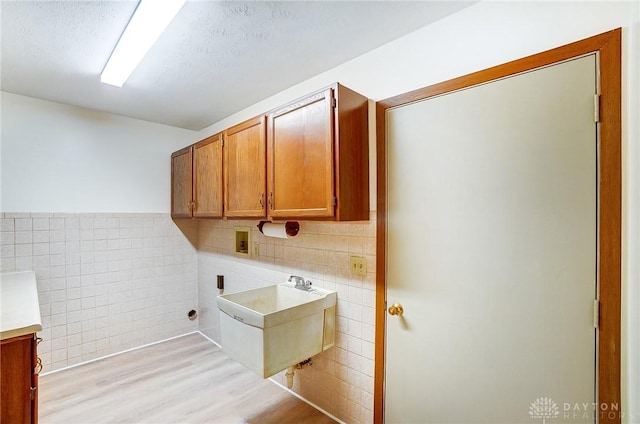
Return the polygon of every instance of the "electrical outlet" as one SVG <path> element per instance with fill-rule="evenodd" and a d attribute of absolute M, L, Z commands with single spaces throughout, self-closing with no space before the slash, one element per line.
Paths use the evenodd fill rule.
<path fill-rule="evenodd" d="M 254 242 L 252 246 L 252 249 L 253 257 L 259 257 L 259 244 L 258 242 Z"/>
<path fill-rule="evenodd" d="M 366 276 L 367 272 L 366 267 L 366 258 L 358 256 L 350 256 L 350 262 L 351 274 L 361 276 Z"/>

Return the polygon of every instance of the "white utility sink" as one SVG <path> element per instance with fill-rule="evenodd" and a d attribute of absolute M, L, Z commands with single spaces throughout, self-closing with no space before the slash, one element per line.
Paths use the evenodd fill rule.
<path fill-rule="evenodd" d="M 335 337 L 335 319 L 337 295 L 335 291 L 314 288 L 307 290 L 296 289 L 293 284 L 284 283 L 251 290 L 218 296 L 217 303 L 220 310 L 220 324 L 223 349 L 227 354 L 264 378 L 271 376 L 333 346 Z"/>

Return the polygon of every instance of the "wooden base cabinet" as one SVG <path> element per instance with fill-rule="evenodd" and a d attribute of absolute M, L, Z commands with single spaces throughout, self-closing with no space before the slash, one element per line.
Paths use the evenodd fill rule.
<path fill-rule="evenodd" d="M 315 219 L 345 221 L 369 220 L 369 199 L 368 102 L 367 98 L 339 84 L 335 85 L 305 97 L 273 111 L 268 115 L 267 152 L 268 217 L 274 219 Z"/>
<path fill-rule="evenodd" d="M 39 364 L 37 356 L 37 340 L 34 334 L 21 336 L 7 339 L 0 341 L 0 365 L 1 371 L 0 394 L 0 422 L 15 424 L 37 424 L 37 414 L 38 396 L 37 396 Z"/>
<path fill-rule="evenodd" d="M 171 157 L 171 179 L 172 183 L 171 202 L 171 218 L 189 218 L 193 217 L 210 218 L 223 217 L 223 202 L 222 189 L 223 182 L 222 165 L 222 134 L 216 134 L 190 146 L 173 153 Z"/>

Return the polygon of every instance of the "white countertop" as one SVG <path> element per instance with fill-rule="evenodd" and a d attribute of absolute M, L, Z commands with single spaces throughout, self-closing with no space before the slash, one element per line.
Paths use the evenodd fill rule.
<path fill-rule="evenodd" d="M 42 330 L 38 296 L 35 272 L 31 271 L 19 272 L 0 274 L 0 340 L 6 339 L 23 335 L 34 333 Z"/>

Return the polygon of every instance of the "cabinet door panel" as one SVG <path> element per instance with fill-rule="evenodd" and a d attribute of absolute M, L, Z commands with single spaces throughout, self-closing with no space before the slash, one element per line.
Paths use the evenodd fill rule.
<path fill-rule="evenodd" d="M 172 183 L 171 216 L 174 218 L 180 218 L 191 217 L 192 183 L 192 149 L 191 146 L 173 153 L 171 159 L 171 177 Z"/>
<path fill-rule="evenodd" d="M 223 205 L 222 188 L 223 184 L 222 163 L 222 134 L 217 134 L 194 145 L 193 152 L 193 199 L 194 203 L 193 214 L 194 217 L 222 217 L 223 209 Z"/>
<path fill-rule="evenodd" d="M 31 424 L 36 418 L 32 413 L 31 387 L 32 379 L 32 363 L 33 335 L 27 335 L 4 340 L 0 344 L 1 386 L 1 394 L 0 423 Z"/>
<path fill-rule="evenodd" d="M 274 112 L 269 116 L 268 153 L 268 174 L 270 203 L 269 216 L 276 217 L 331 217 L 334 213 L 334 117 L 332 105 L 332 90 L 328 89 Z"/>
<path fill-rule="evenodd" d="M 254 217 L 258 218 L 265 217 L 265 197 L 266 177 L 265 162 L 266 158 L 265 143 L 265 117 L 261 116 L 242 123 L 225 131 L 225 144 L 224 148 L 225 162 L 225 217 Z"/>

